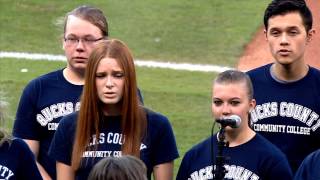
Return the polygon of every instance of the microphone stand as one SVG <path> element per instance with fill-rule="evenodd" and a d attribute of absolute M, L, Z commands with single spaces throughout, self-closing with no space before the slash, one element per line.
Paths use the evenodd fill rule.
<path fill-rule="evenodd" d="M 216 157 L 216 167 L 214 171 L 214 179 L 217 180 L 223 180 L 225 175 L 227 172 L 227 171 L 224 166 L 226 157 L 224 156 L 223 155 L 223 148 L 229 146 L 229 144 L 226 140 L 225 142 L 225 126 L 221 124 L 221 128 L 218 134 L 218 154 Z"/>

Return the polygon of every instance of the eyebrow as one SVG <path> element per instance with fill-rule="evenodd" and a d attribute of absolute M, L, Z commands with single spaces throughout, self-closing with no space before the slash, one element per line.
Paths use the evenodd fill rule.
<path fill-rule="evenodd" d="M 233 97 L 235 98 L 231 98 L 231 100 L 241 100 L 241 98 L 237 97 Z"/>
<path fill-rule="evenodd" d="M 82 36 L 78 36 L 74 34 L 70 33 L 72 34 L 69 34 L 65 37 L 71 37 L 84 38 L 95 38 L 95 36 L 89 34 Z"/>
<path fill-rule="evenodd" d="M 288 26 L 290 27 L 286 27 L 283 29 L 287 30 L 290 29 L 288 30 L 293 29 L 299 29 L 299 27 L 297 26 Z M 273 27 L 269 29 L 271 30 L 269 31 L 274 30 L 279 30 L 284 28 L 278 27 Z"/>
<path fill-rule="evenodd" d="M 124 73 L 124 71 L 122 70 L 112 70 L 111 74 L 112 73 Z M 98 71 L 97 69 L 96 73 L 105 73 L 104 69 L 103 71 Z"/>
<path fill-rule="evenodd" d="M 228 99 L 230 100 L 241 100 L 241 98 L 237 97 L 233 97 L 233 98 Z M 221 100 L 223 99 L 216 97 L 211 98 L 214 100 Z"/>

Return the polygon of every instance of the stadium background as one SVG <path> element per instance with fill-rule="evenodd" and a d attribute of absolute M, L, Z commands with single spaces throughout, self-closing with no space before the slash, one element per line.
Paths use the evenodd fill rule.
<path fill-rule="evenodd" d="M 92 5 L 101 8 L 105 13 L 108 19 L 110 36 L 126 42 L 133 52 L 136 59 L 178 63 L 203 64 L 232 67 L 247 67 L 238 64 L 238 60 L 245 57 L 248 63 L 253 56 L 247 57 L 253 52 L 248 49 L 262 45 L 261 28 L 264 9 L 270 0 L 230 0 L 226 1 L 216 0 L 120 0 L 105 0 L 78 1 L 60 0 L 53 1 L 45 0 L 0 0 L 0 52 L 16 52 L 39 53 L 58 55 L 63 55 L 61 40 L 63 16 L 70 10 L 82 4 Z M 138 83 L 144 97 L 146 106 L 167 116 L 172 124 L 176 136 L 180 157 L 175 163 L 175 174 L 185 152 L 195 144 L 209 136 L 213 120 L 211 114 L 211 84 L 216 72 L 203 72 L 141 67 L 137 67 Z M 65 66 L 65 62 L 40 60 L 35 61 L 17 58 L 2 58 L 0 60 L 0 104 L 4 109 L 6 122 L 3 126 L 10 132 L 21 93 L 25 85 L 32 79 L 40 75 Z M 307 0 L 314 7 L 320 8 L 320 0 Z M 248 42 L 254 42 L 260 33 L 260 39 L 257 44 L 252 46 Z M 264 63 L 257 58 L 254 66 Z M 320 30 L 318 21 L 315 26 Z M 320 51 L 315 48 L 311 52 Z"/>

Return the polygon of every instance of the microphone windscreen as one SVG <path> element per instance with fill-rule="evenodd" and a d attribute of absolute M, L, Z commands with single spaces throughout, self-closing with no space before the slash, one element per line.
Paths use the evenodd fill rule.
<path fill-rule="evenodd" d="M 236 115 L 233 115 L 229 116 L 229 119 L 231 119 L 235 121 L 235 125 L 232 127 L 235 128 L 239 127 L 241 123 L 241 119 L 240 116 Z"/>

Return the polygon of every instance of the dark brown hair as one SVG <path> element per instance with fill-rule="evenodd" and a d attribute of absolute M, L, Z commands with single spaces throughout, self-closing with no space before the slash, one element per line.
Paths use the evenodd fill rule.
<path fill-rule="evenodd" d="M 286 14 L 290 12 L 298 12 L 303 20 L 303 24 L 305 28 L 306 32 L 308 32 L 311 28 L 312 30 L 313 19 L 312 14 L 305 1 L 303 0 L 273 0 L 268 6 L 265 11 L 264 18 L 264 25 L 266 30 L 268 30 L 268 23 L 269 19 L 273 16 L 282 15 Z"/>

